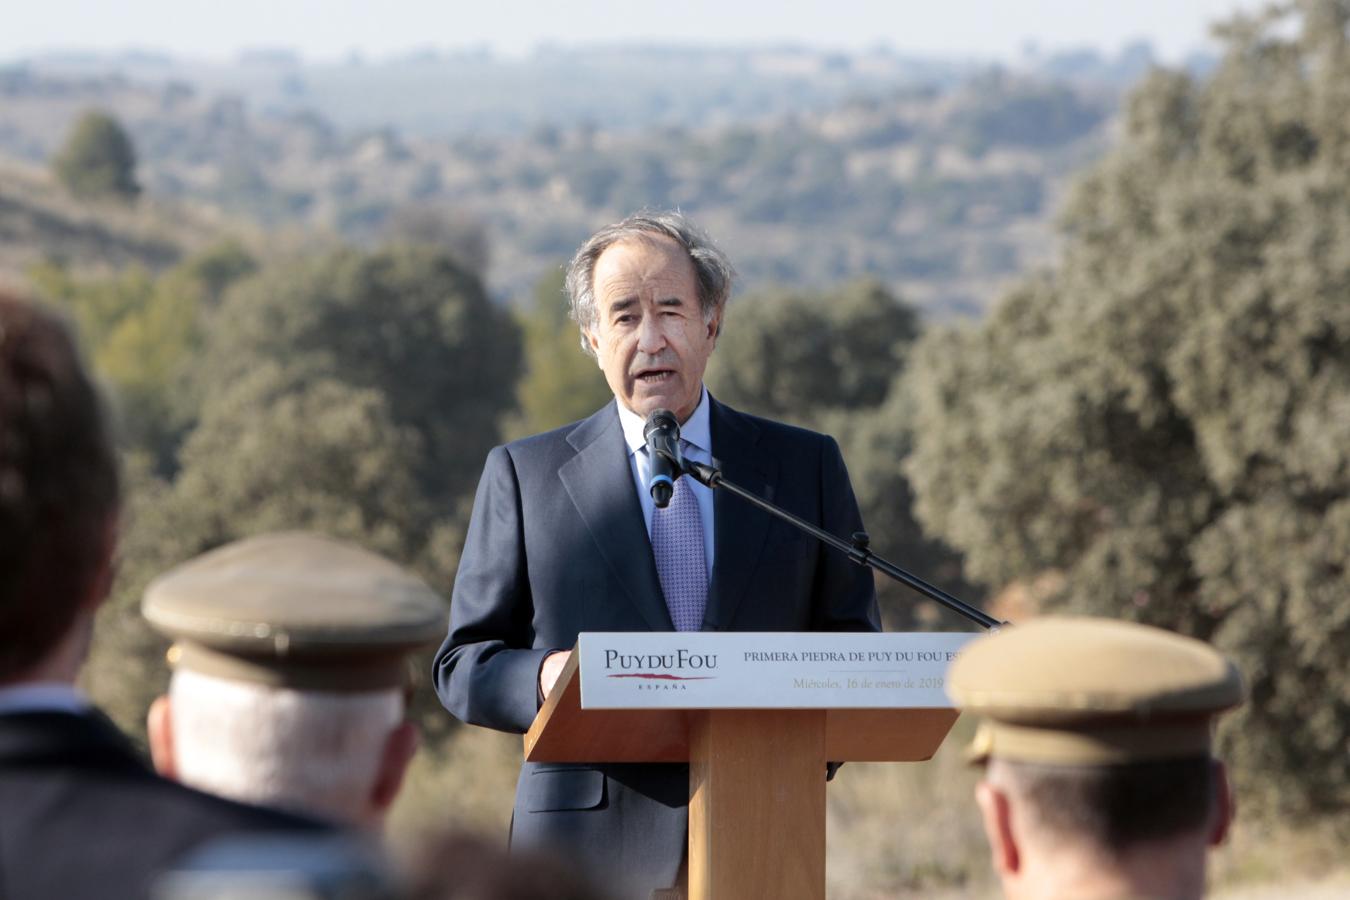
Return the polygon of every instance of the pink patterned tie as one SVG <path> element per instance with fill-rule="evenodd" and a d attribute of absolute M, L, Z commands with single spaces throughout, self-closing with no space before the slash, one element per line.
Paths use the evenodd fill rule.
<path fill-rule="evenodd" d="M 658 575 L 674 626 L 677 631 L 700 631 L 706 606 L 708 587 L 703 531 L 698 503 L 690 486 L 690 477 L 684 476 L 676 480 L 672 498 L 666 509 L 653 509 L 652 542 Z"/>

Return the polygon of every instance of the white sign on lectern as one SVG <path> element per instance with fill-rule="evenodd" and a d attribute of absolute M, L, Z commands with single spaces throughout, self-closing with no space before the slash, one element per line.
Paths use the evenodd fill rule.
<path fill-rule="evenodd" d="M 683 632 L 581 633 L 578 643 L 582 709 L 889 708 L 950 708 L 944 689 L 947 669 L 963 646 L 980 635 L 973 633 Z"/>

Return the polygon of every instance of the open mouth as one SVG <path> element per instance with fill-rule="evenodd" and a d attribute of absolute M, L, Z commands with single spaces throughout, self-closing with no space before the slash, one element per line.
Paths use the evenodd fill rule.
<path fill-rule="evenodd" d="M 675 374 L 673 370 L 665 369 L 658 369 L 656 370 L 646 370 L 638 373 L 635 377 L 636 381 L 645 385 L 657 385 L 674 378 Z"/>

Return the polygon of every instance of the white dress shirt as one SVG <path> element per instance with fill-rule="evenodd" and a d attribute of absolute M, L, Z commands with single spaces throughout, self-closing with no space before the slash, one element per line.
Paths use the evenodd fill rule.
<path fill-rule="evenodd" d="M 655 506 L 648 489 L 651 461 L 643 432 L 645 420 L 618 402 L 618 412 L 629 454 L 630 468 L 643 513 L 647 533 L 650 541 Z M 710 428 L 708 392 L 703 387 L 699 403 L 687 421 L 681 424 L 681 452 L 685 457 L 704 464 L 713 464 Z M 687 479 L 697 501 L 703 532 L 706 570 L 711 577 L 714 560 L 714 500 L 712 490 L 686 475 L 680 477 Z"/>

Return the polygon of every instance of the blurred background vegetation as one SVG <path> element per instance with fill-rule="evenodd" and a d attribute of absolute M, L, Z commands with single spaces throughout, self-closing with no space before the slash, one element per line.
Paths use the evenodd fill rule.
<path fill-rule="evenodd" d="M 1348 838 L 1350 714 L 1350 82 L 1350 1 L 1302 0 L 1286 10 L 1226 23 L 1222 58 L 1184 70 L 1155 69 L 1137 48 L 1116 59 L 1052 59 L 1031 73 L 799 53 L 794 76 L 776 76 L 771 54 L 669 50 L 695 73 L 679 88 L 649 79 L 583 109 L 558 79 L 539 95 L 511 91 L 520 73 L 468 55 L 407 64 L 476 72 L 492 102 L 392 109 L 399 126 L 367 127 L 360 92 L 335 69 L 309 70 L 283 55 L 241 61 L 234 96 L 211 77 L 147 59 L 112 76 L 78 61 L 0 68 L 0 275 L 74 318 L 121 418 L 129 488 L 119 581 L 100 622 L 85 686 L 133 734 L 166 678 L 162 644 L 138 618 L 139 593 L 156 572 L 228 540 L 270 529 L 303 526 L 358 541 L 412 566 L 448 596 L 478 471 L 491 445 L 584 417 L 610 397 L 565 313 L 560 264 L 587 232 L 639 206 L 680 206 L 720 236 L 744 276 L 707 378 L 719 398 L 746 410 L 824 430 L 839 438 L 879 553 L 1006 618 L 1066 609 L 1148 621 L 1210 640 L 1241 661 L 1252 699 L 1219 733 L 1238 779 L 1246 823 L 1218 863 L 1225 884 L 1334 870 Z M 831 896 L 982 896 L 991 888 L 957 735 L 924 767 L 848 766 L 830 791 Z M 505 831 L 519 739 L 455 725 L 424 688 L 418 713 L 429 736 L 395 820 L 396 832 L 452 821 Z M 577 86 L 607 84 L 641 66 L 615 49 L 580 60 L 558 50 L 535 58 L 533 74 L 569 73 Z M 963 628 L 964 623 L 888 584 L 878 585 L 889 629 Z"/>

